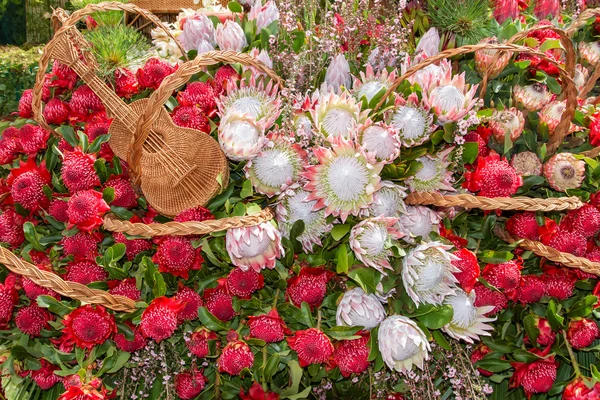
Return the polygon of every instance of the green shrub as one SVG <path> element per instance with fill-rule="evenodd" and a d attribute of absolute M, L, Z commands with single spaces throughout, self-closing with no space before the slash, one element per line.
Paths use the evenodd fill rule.
<path fill-rule="evenodd" d="M 16 47 L 0 47 L 0 118 L 7 116 L 18 109 L 18 102 L 24 90 L 32 88 L 35 82 L 35 76 L 38 69 L 39 47 L 32 48 L 28 50 Z"/>

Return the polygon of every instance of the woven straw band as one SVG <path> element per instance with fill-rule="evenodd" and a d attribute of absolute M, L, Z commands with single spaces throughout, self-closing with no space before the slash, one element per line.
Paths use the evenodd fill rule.
<path fill-rule="evenodd" d="M 566 35 L 572 36 L 581 28 L 587 24 L 588 20 L 594 18 L 600 14 L 600 8 L 593 8 L 591 9 L 587 9 L 580 13 L 576 20 L 572 21 L 571 25 L 564 31 L 568 34 Z"/>
<path fill-rule="evenodd" d="M 524 197 L 503 197 L 491 198 L 467 194 L 447 195 L 445 196 L 438 193 L 429 193 L 413 192 L 406 197 L 405 203 L 411 205 L 434 205 L 440 207 L 461 207 L 471 209 L 476 208 L 484 210 L 511 210 L 534 211 L 547 211 L 545 212 L 577 209 L 583 206 L 583 204 L 578 197 L 552 198 L 541 199 Z"/>
<path fill-rule="evenodd" d="M 109 231 L 128 234 L 134 236 L 150 237 L 172 235 L 182 236 L 191 235 L 201 235 L 236 228 L 251 227 L 270 220 L 275 216 L 270 208 L 266 208 L 259 213 L 243 217 L 238 217 L 224 218 L 216 220 L 209 220 L 201 222 L 168 222 L 164 224 L 160 224 L 156 223 L 152 224 L 134 223 L 111 218 L 105 218 L 103 228 Z"/>
<path fill-rule="evenodd" d="M 508 243 L 513 243 L 518 241 L 518 246 L 526 250 L 531 251 L 538 256 L 543 257 L 549 260 L 563 265 L 570 268 L 574 268 L 582 270 L 582 271 L 600 276 L 600 263 L 594 262 L 582 257 L 578 257 L 568 253 L 561 252 L 540 242 L 522 238 L 513 237 L 505 231 L 499 228 L 495 230 L 496 236 Z"/>
<path fill-rule="evenodd" d="M 131 312 L 136 310 L 135 301 L 123 296 L 117 295 L 112 295 L 108 292 L 96 289 L 91 289 L 84 285 L 74 282 L 65 281 L 56 274 L 52 272 L 40 270 L 38 267 L 21 259 L 6 248 L 0 247 L 0 264 L 3 264 L 6 268 L 15 273 L 26 277 L 30 279 L 35 283 L 45 288 L 51 289 L 64 296 L 72 298 L 88 304 L 98 304 L 117 311 Z"/>

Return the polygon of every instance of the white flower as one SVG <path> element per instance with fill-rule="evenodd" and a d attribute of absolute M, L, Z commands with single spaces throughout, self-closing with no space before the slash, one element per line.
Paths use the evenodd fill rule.
<path fill-rule="evenodd" d="M 431 242 L 419 245 L 408 253 L 403 260 L 402 277 L 405 289 L 415 304 L 426 304 L 441 305 L 446 296 L 455 293 L 457 280 L 452 273 L 460 271 L 451 263 L 459 258 L 448 252 L 453 246 L 443 244 L 439 242 Z"/>
<path fill-rule="evenodd" d="M 469 296 L 461 289 L 456 289 L 456 294 L 447 296 L 444 303 L 452 306 L 454 312 L 451 322 L 443 327 L 443 330 L 451 337 L 457 340 L 462 339 L 469 343 L 474 343 L 474 341 L 479 341 L 479 336 L 489 336 L 494 328 L 486 323 L 496 320 L 493 318 L 486 318 L 485 314 L 493 310 L 494 306 L 477 307 L 474 305 L 476 296 L 475 290 Z"/>
<path fill-rule="evenodd" d="M 227 157 L 232 160 L 236 161 L 249 160 L 257 156 L 267 141 L 264 135 L 264 128 L 252 118 L 243 114 L 230 113 L 221 119 L 218 134 L 218 140 L 221 147 Z"/>
<path fill-rule="evenodd" d="M 365 72 L 360 71 L 360 79 L 355 79 L 353 86 L 353 93 L 358 100 L 366 99 L 369 104 L 374 97 L 380 93 L 384 93 L 394 82 L 396 78 L 396 70 L 389 73 L 385 69 L 379 72 L 375 73 L 374 69 L 370 64 L 366 64 Z"/>
<path fill-rule="evenodd" d="M 435 158 L 429 155 L 426 155 L 415 159 L 422 164 L 422 168 L 407 180 L 407 184 L 412 191 L 419 192 L 436 192 L 441 190 L 448 191 L 456 191 L 450 184 L 452 177 L 452 171 L 448 168 L 450 164 L 447 160 L 449 154 L 453 149 L 451 147 L 440 152 Z"/>
<path fill-rule="evenodd" d="M 422 330 L 417 325 L 417 324 L 408 318 L 400 315 L 393 315 L 384 320 L 379 327 L 378 338 L 378 344 L 383 360 L 390 369 L 402 372 L 407 372 L 412 370 L 413 364 L 422 370 L 423 362 L 428 360 L 428 353 L 431 349 L 426 337 Z"/>
<path fill-rule="evenodd" d="M 400 143 L 397 136 L 397 131 L 392 127 L 380 122 L 374 124 L 370 119 L 358 129 L 357 140 L 369 157 L 373 156 L 379 161 L 390 163 L 394 161 L 400 154 Z"/>
<path fill-rule="evenodd" d="M 216 44 L 215 39 L 215 30 L 212 22 L 206 15 L 198 14 L 187 20 L 183 27 L 183 33 L 178 37 L 186 51 L 197 50 L 203 42 L 205 42 L 211 45 L 213 49 Z M 206 47 L 205 43 L 202 47 Z"/>
<path fill-rule="evenodd" d="M 323 137 L 331 141 L 334 138 L 340 136 L 345 139 L 349 139 L 353 138 L 353 133 L 361 118 L 360 113 L 360 106 L 352 96 L 345 92 L 338 96 L 333 92 L 326 92 L 320 95 L 317 106 L 310 111 L 314 122 L 314 128 L 321 133 Z"/>
<path fill-rule="evenodd" d="M 219 24 L 216 29 L 215 38 L 217 44 L 221 50 L 230 50 L 240 52 L 247 46 L 247 41 L 243 30 L 239 24 L 230 20 L 226 20 L 224 24 Z"/>
<path fill-rule="evenodd" d="M 407 235 L 402 238 L 412 244 L 413 238 L 421 236 L 426 241 L 431 232 L 438 232 L 439 228 L 440 216 L 434 211 L 427 207 L 421 206 L 408 206 L 405 213 L 400 216 L 399 225 L 400 231 Z"/>
<path fill-rule="evenodd" d="M 381 303 L 375 295 L 366 293 L 362 289 L 358 287 L 345 292 L 338 306 L 336 314 L 336 321 L 338 326 L 361 326 L 368 330 L 375 328 L 386 318 L 386 313 Z"/>
<path fill-rule="evenodd" d="M 267 28 L 275 21 L 279 21 L 279 12 L 277 7 L 274 1 L 270 0 L 263 6 L 261 4 L 261 0 L 256 0 L 252 6 L 250 11 L 248 15 L 248 20 L 255 20 L 256 22 L 257 32 L 259 32 L 263 29 Z"/>
<path fill-rule="evenodd" d="M 205 41 L 201 41 L 196 49 L 198 55 L 215 50 L 213 46 L 209 42 Z"/>
<path fill-rule="evenodd" d="M 388 258 L 393 255 L 390 248 L 394 240 L 399 239 L 402 235 L 395 227 L 397 220 L 396 218 L 377 217 L 363 220 L 352 228 L 350 235 L 350 246 L 358 260 L 366 265 L 376 269 L 383 274 L 385 274 L 385 269 L 392 269 Z"/>
<path fill-rule="evenodd" d="M 233 228 L 228 230 L 226 236 L 226 248 L 233 264 L 245 271 L 251 268 L 258 272 L 265 268 L 273 269 L 276 263 L 276 259 L 283 255 L 284 251 L 281 245 L 281 236 L 278 230 L 272 224 L 267 222 L 255 226 L 240 228 Z"/>
<path fill-rule="evenodd" d="M 341 53 L 334 57 L 332 61 L 329 65 L 326 71 L 324 84 L 325 83 L 327 87 L 333 89 L 334 92 L 339 93 L 342 86 L 348 88 L 350 87 L 352 80 L 351 82 L 350 68 L 348 63 L 343 54 Z"/>
<path fill-rule="evenodd" d="M 390 123 L 398 132 L 399 139 L 404 146 L 409 147 L 419 145 L 429 140 L 431 134 L 434 128 L 433 121 L 433 117 L 425 107 L 421 106 L 418 98 L 415 94 L 411 94 L 407 100 L 400 97 L 396 97 L 395 108 L 391 117 Z"/>
<path fill-rule="evenodd" d="M 387 217 L 398 218 L 401 214 L 406 212 L 406 207 L 403 200 L 406 196 L 405 188 L 397 185 L 390 181 L 381 181 L 381 188 L 373 194 L 373 201 L 369 208 L 369 215 L 373 217 L 380 217 L 378 216 Z"/>
<path fill-rule="evenodd" d="M 439 53 L 440 41 L 440 37 L 438 32 L 436 28 L 432 27 L 421 37 L 417 46 L 415 50 L 415 54 L 421 52 L 423 52 L 426 56 L 431 57 L 436 55 Z"/>

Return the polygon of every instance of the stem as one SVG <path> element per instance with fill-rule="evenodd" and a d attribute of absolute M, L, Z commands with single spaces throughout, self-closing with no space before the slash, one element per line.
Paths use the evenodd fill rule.
<path fill-rule="evenodd" d="M 277 304 L 279 295 L 280 293 L 280 289 L 278 288 L 275 293 L 273 302 L 272 307 L 274 309 L 275 309 Z"/>
<path fill-rule="evenodd" d="M 370 366 L 368 370 L 369 372 L 369 399 L 371 399 L 373 398 L 372 394 L 373 386 L 373 374 L 372 369 Z"/>
<path fill-rule="evenodd" d="M 264 371 L 266 367 L 267 359 L 267 345 L 265 345 L 262 352 L 263 354 L 263 374 L 264 376 Z M 262 384 L 263 390 L 267 391 L 267 385 L 265 380 Z"/>
<path fill-rule="evenodd" d="M 216 369 L 215 372 L 216 376 L 215 381 L 215 398 L 218 399 L 220 398 L 220 375 L 218 369 Z"/>
<path fill-rule="evenodd" d="M 570 344 L 564 331 L 562 332 L 566 347 L 568 351 L 569 357 L 575 373 L 577 378 L 581 375 L 581 371 L 580 369 L 574 353 Z"/>
<path fill-rule="evenodd" d="M 317 311 L 318 315 L 317 313 L 317 329 L 320 330 L 321 321 L 322 315 L 321 316 L 321 311 L 319 308 Z"/>

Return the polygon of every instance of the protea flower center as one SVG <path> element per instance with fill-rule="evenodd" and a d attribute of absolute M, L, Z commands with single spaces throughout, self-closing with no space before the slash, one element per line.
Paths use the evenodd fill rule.
<path fill-rule="evenodd" d="M 357 93 L 358 100 L 365 97 L 368 102 L 370 102 L 374 96 L 378 94 L 382 90 L 388 87 L 382 83 L 378 81 L 374 81 L 372 82 L 368 82 L 361 86 Z"/>
<path fill-rule="evenodd" d="M 361 247 L 365 249 L 368 254 L 374 255 L 382 253 L 385 249 L 385 246 L 387 238 L 387 230 L 385 226 L 381 224 L 368 224 L 365 229 L 361 236 L 360 243 Z"/>
<path fill-rule="evenodd" d="M 428 291 L 433 289 L 442 282 L 444 274 L 443 260 L 440 256 L 438 251 L 433 249 L 428 249 L 422 253 L 427 257 L 424 261 L 422 266 L 418 268 L 418 273 L 420 278 L 417 282 L 416 286 L 419 291 Z"/>
<path fill-rule="evenodd" d="M 327 134 L 327 135 L 332 137 L 339 136 L 347 137 L 350 129 L 354 120 L 354 115 L 347 110 L 339 108 L 333 108 L 327 112 L 323 120 L 323 128 Z"/>
<path fill-rule="evenodd" d="M 372 216 L 397 217 L 403 207 L 402 198 L 398 190 L 388 187 L 383 187 L 374 194 L 374 200 L 369 209 Z"/>
<path fill-rule="evenodd" d="M 303 220 L 305 227 L 311 225 L 315 222 L 321 219 L 319 212 L 312 211 L 317 201 L 306 201 L 309 192 L 300 191 L 288 199 L 288 207 L 290 212 L 289 219 L 290 224 L 292 224 L 299 220 Z"/>
<path fill-rule="evenodd" d="M 422 163 L 422 168 L 415 176 L 417 179 L 426 181 L 435 178 L 437 174 L 437 166 L 435 161 L 429 158 L 421 157 L 418 161 Z"/>
<path fill-rule="evenodd" d="M 343 156 L 335 159 L 329 165 L 326 173 L 327 175 L 325 183 L 333 195 L 345 202 L 356 200 L 364 191 L 369 181 L 369 172 L 364 164 L 354 157 L 348 156 Z"/>
<path fill-rule="evenodd" d="M 523 104 L 526 109 L 530 111 L 538 111 L 552 99 L 552 95 L 544 84 L 540 83 L 536 83 L 523 87 L 518 85 L 514 87 L 514 95 L 516 100 Z"/>
<path fill-rule="evenodd" d="M 436 87 L 432 92 L 430 97 L 434 99 L 432 105 L 440 109 L 443 114 L 448 113 L 453 110 L 459 110 L 463 108 L 466 100 L 466 98 L 462 91 L 456 87 L 452 85 L 447 85 Z"/>
<path fill-rule="evenodd" d="M 416 141 L 428 133 L 428 115 L 423 111 L 419 109 L 407 106 L 400 106 L 395 112 L 392 118 L 391 124 L 399 130 L 399 134 L 403 142 L 407 142 Z"/>
<path fill-rule="evenodd" d="M 291 162 L 289 155 L 281 151 L 273 150 L 275 151 L 265 151 L 262 157 L 257 157 L 253 162 L 254 169 L 259 180 L 271 187 L 279 187 L 285 184 L 287 180 L 293 177 L 295 169 Z"/>
<path fill-rule="evenodd" d="M 465 292 L 460 291 L 455 295 L 446 297 L 446 303 L 451 305 L 454 311 L 454 315 L 452 320 L 452 324 L 464 329 L 466 329 L 473 325 L 477 320 L 477 312 L 473 303 Z"/>
<path fill-rule="evenodd" d="M 399 155 L 399 150 L 400 144 L 395 134 L 394 130 L 387 129 L 383 126 L 379 125 L 371 125 L 361 129 L 359 133 L 360 143 L 364 150 L 370 155 L 374 155 L 379 160 L 391 162 Z"/>
<path fill-rule="evenodd" d="M 242 148 L 247 147 L 253 146 L 257 144 L 261 135 L 259 131 L 256 126 L 246 121 L 240 120 L 235 120 L 230 125 L 232 142 L 236 144 L 236 147 Z"/>
<path fill-rule="evenodd" d="M 261 113 L 261 109 L 263 105 L 261 101 L 257 98 L 252 96 L 245 96 L 247 97 L 242 97 L 234 101 L 231 105 L 232 108 L 238 112 L 241 113 L 247 114 L 253 118 L 258 119 Z"/>

